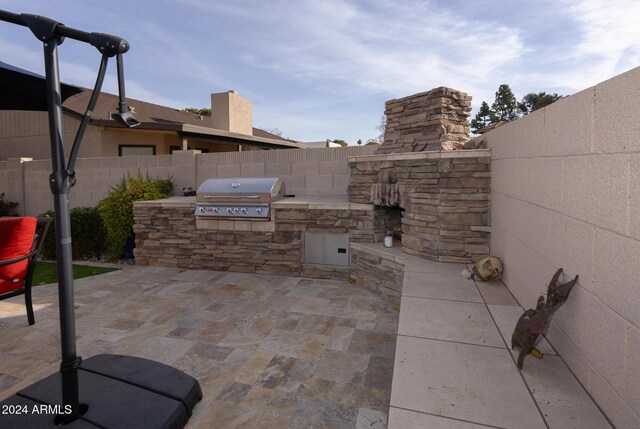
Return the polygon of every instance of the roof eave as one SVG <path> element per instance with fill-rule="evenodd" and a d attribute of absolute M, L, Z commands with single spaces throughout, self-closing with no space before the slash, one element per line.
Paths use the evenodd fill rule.
<path fill-rule="evenodd" d="M 182 133 L 183 137 L 204 140 L 208 140 L 214 138 L 217 140 L 226 140 L 231 143 L 270 148 L 276 147 L 283 148 L 307 148 L 302 144 L 285 140 L 266 138 L 211 128 L 187 124 L 182 124 Z"/>
<path fill-rule="evenodd" d="M 291 148 L 306 149 L 307 147 L 303 144 L 294 142 L 247 135 L 239 133 L 231 132 L 207 127 L 178 123 L 169 123 L 143 122 L 135 128 L 141 130 L 152 130 L 173 131 L 178 133 L 182 138 L 219 143 L 252 146 L 264 148 Z M 114 120 L 92 119 L 91 122 L 92 125 L 114 128 L 126 128 Z"/>

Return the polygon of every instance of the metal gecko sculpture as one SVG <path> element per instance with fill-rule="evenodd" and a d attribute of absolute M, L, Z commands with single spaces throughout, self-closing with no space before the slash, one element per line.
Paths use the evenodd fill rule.
<path fill-rule="evenodd" d="M 567 299 L 572 289 L 578 281 L 578 275 L 570 282 L 563 284 L 559 284 L 559 279 L 563 269 L 559 268 L 549 283 L 546 302 L 543 295 L 540 296 L 535 309 L 526 310 L 518 320 L 512 336 L 512 349 L 520 351 L 517 363 L 518 368 L 522 370 L 524 360 L 527 355 L 531 354 L 538 358 L 542 358 L 543 354 L 539 350 L 534 347 L 539 337 L 546 329 L 553 314 Z"/>

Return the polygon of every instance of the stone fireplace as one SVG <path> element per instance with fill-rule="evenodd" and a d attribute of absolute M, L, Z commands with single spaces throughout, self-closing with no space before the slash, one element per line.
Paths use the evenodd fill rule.
<path fill-rule="evenodd" d="M 380 213 L 379 218 L 397 219 L 401 214 L 400 228 L 390 222 L 388 229 L 401 233 L 402 250 L 406 253 L 441 262 L 470 262 L 478 257 L 489 253 L 490 219 L 490 150 L 442 150 L 444 146 L 461 148 L 469 138 L 468 118 L 471 98 L 467 94 L 448 88 L 440 87 L 427 92 L 387 102 L 385 110 L 387 117 L 385 140 L 374 156 L 349 157 L 350 178 L 348 196 L 351 203 L 373 204 Z M 382 238 L 375 236 L 376 243 Z"/>

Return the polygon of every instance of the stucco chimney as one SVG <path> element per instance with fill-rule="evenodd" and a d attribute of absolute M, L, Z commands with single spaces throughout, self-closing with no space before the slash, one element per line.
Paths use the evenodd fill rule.
<path fill-rule="evenodd" d="M 212 124 L 213 128 L 249 135 L 252 135 L 252 101 L 238 95 L 234 89 L 226 92 L 211 94 L 212 116 Z"/>

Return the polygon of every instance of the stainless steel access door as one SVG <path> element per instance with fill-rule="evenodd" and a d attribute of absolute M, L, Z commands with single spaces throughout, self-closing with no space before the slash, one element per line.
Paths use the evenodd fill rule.
<path fill-rule="evenodd" d="M 349 234 L 307 233 L 304 236 L 304 263 L 342 267 L 350 267 Z"/>

